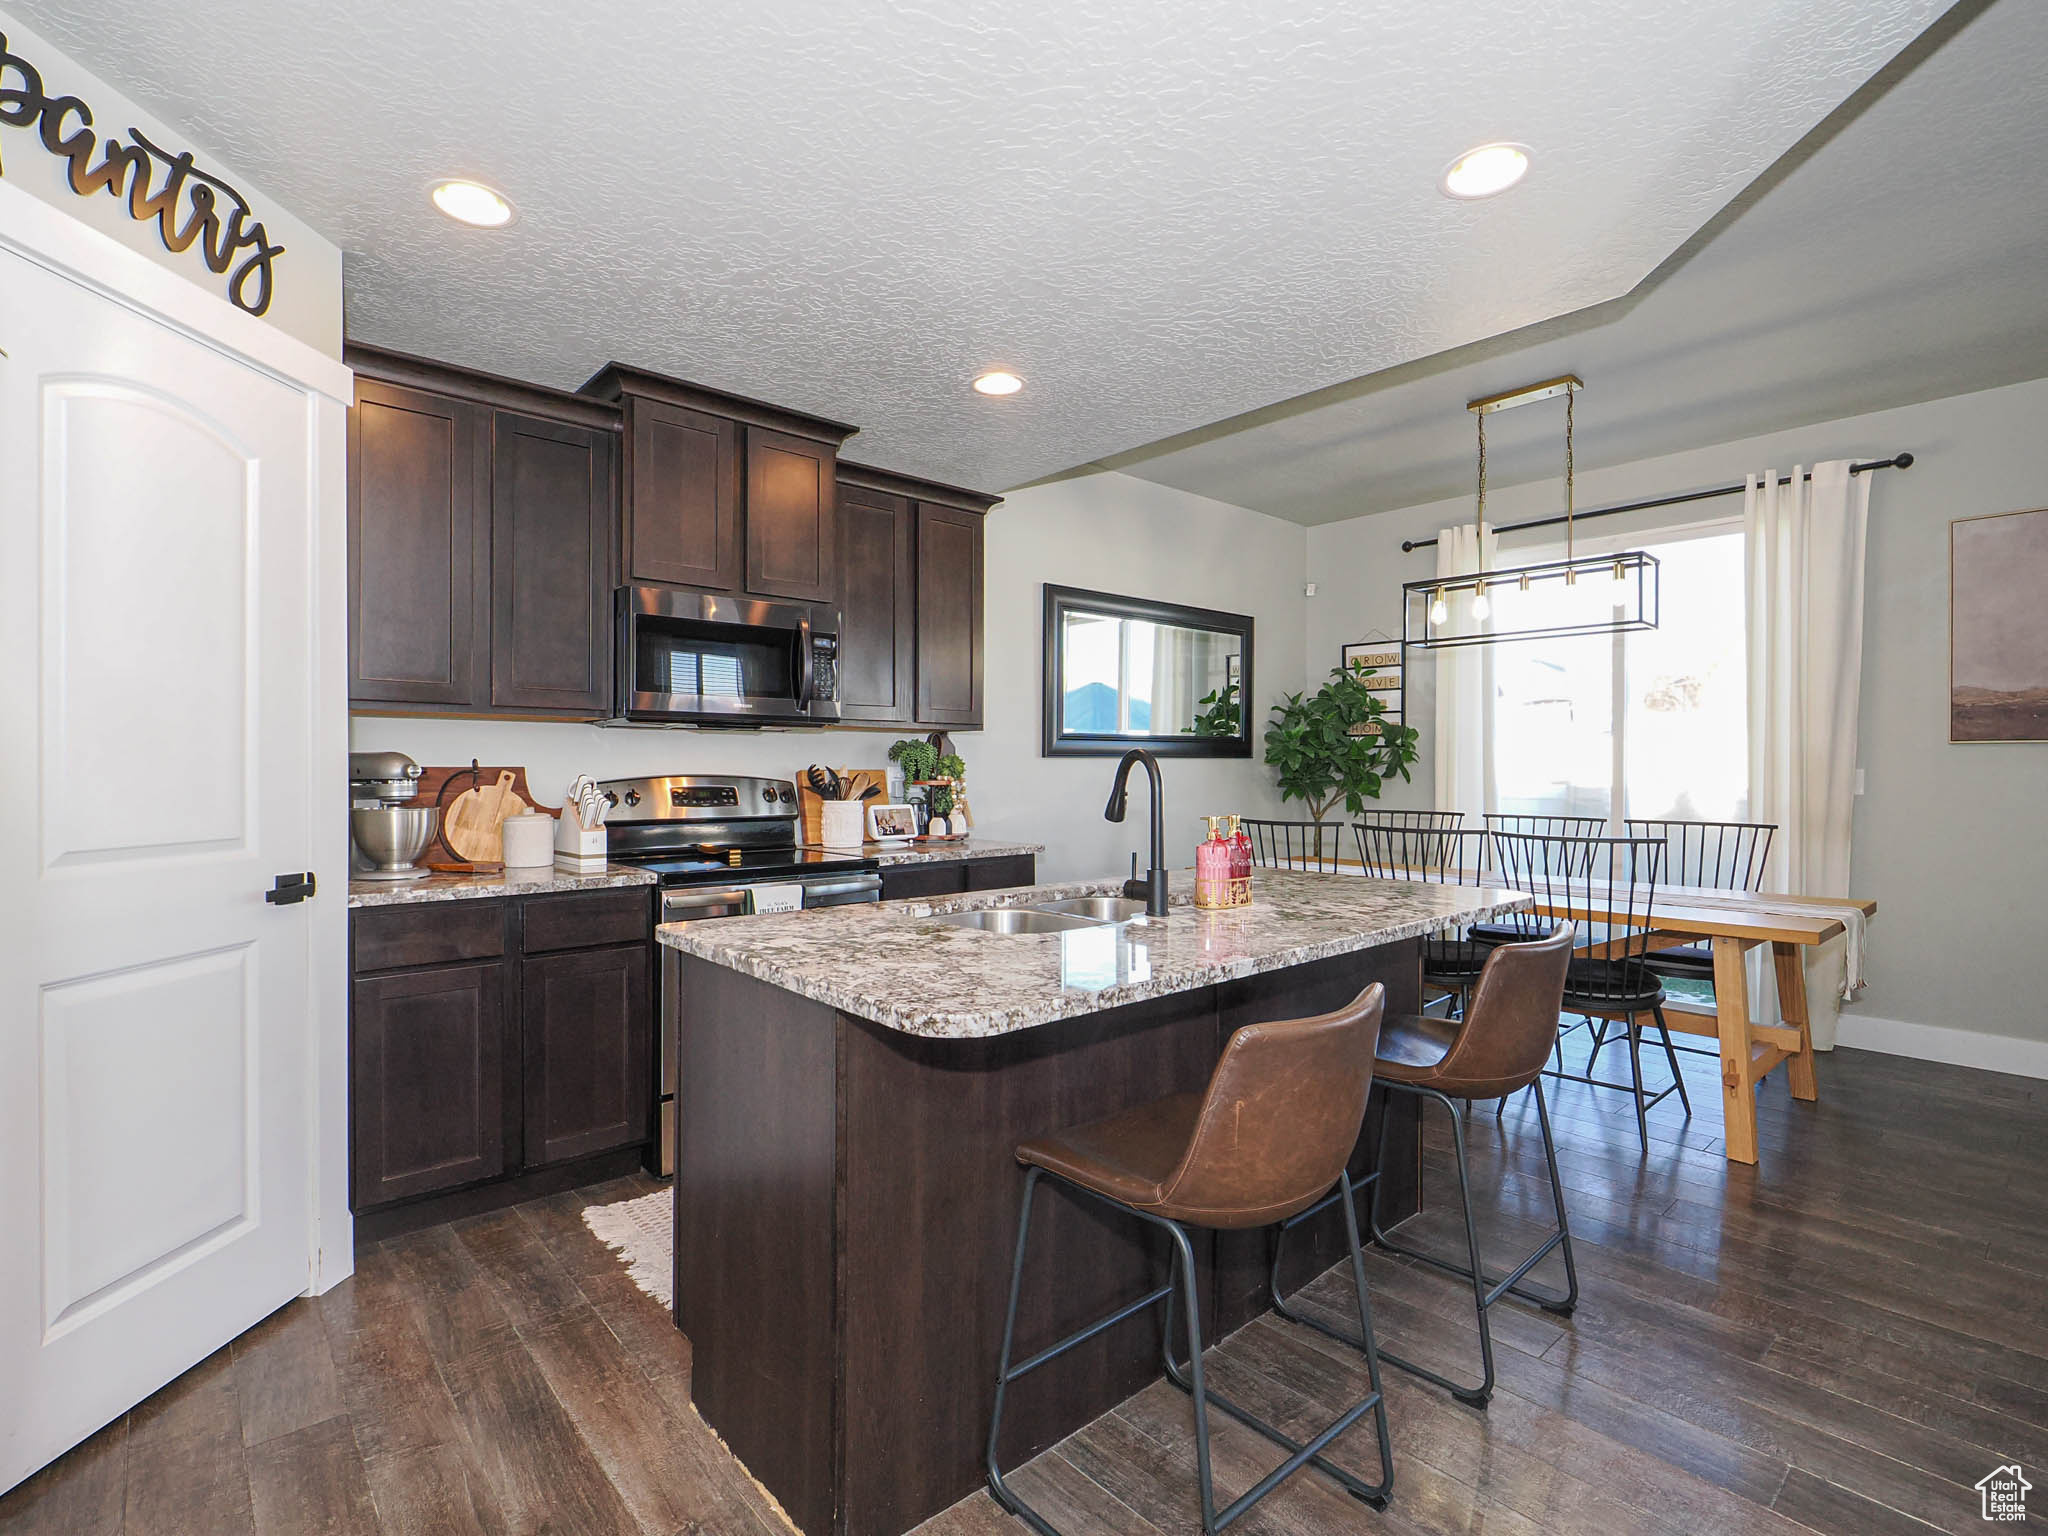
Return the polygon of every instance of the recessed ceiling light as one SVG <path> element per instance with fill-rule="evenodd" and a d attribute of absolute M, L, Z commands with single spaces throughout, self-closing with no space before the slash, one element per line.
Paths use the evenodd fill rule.
<path fill-rule="evenodd" d="M 480 183 L 461 179 L 450 179 L 435 183 L 430 190 L 431 200 L 440 211 L 461 223 L 482 228 L 500 228 L 512 222 L 515 216 L 513 205 L 503 195 Z"/>
<path fill-rule="evenodd" d="M 972 387 L 976 392 L 992 396 L 1005 396 L 1017 393 L 1023 386 L 1023 380 L 1018 376 L 1007 371 L 995 370 L 974 378 Z"/>
<path fill-rule="evenodd" d="M 1439 185 L 1446 195 L 1463 200 L 1485 198 L 1506 190 L 1520 181 L 1529 169 L 1530 153 L 1526 146 L 1512 143 L 1495 143 L 1478 147 L 1459 157 L 1446 168 Z"/>

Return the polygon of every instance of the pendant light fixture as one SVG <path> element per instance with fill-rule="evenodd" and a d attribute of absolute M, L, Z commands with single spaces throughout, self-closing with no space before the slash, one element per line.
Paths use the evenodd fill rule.
<path fill-rule="evenodd" d="M 1469 575 L 1422 579 L 1404 584 L 1403 645 L 1428 649 L 1657 628 L 1659 609 L 1659 564 L 1646 550 L 1578 558 L 1575 548 L 1575 396 L 1585 386 L 1576 376 L 1568 375 L 1467 402 L 1478 423 L 1476 518 L 1480 567 Z M 1489 570 L 1486 555 L 1488 470 L 1486 422 L 1494 412 L 1561 397 L 1565 400 L 1564 446 L 1565 556 L 1564 560 Z M 1577 593 L 1572 606 L 1583 610 L 1541 623 L 1503 629 L 1495 623 L 1495 594 L 1511 584 L 1517 593 L 1529 593 L 1537 583 L 1557 583 Z M 1581 586 L 1580 576 L 1601 578 Z"/>

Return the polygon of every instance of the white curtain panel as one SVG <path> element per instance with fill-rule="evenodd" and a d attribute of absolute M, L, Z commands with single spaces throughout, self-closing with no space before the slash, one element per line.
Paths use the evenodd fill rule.
<path fill-rule="evenodd" d="M 1753 820 L 1778 824 L 1765 879 L 1765 889 L 1797 895 L 1843 897 L 1849 894 L 1854 777 L 1857 754 L 1869 476 L 1851 476 L 1848 459 L 1815 465 L 1809 481 L 1797 466 L 1782 487 L 1773 471 L 1747 477 L 1745 495 L 1750 813 Z M 1808 1011 L 1815 1048 L 1833 1049 L 1840 1001 L 1861 985 L 1861 921 L 1850 934 L 1805 953 Z M 1751 951 L 1752 1015 L 1767 1023 L 1780 1017 L 1766 949 Z"/>
<path fill-rule="evenodd" d="M 1435 740 L 1433 744 L 1434 806 L 1441 810 L 1463 810 L 1471 820 L 1495 808 L 1491 736 L 1494 683 L 1492 644 L 1436 649 Z M 1476 523 L 1440 529 L 1437 551 L 1437 575 L 1447 579 L 1481 570 L 1481 547 Z M 1451 613 L 1443 632 L 1474 632 L 1486 626 L 1471 618 L 1472 595 L 1469 591 L 1447 597 Z M 1497 535 L 1487 530 L 1483 562 L 1488 570 L 1498 567 Z"/>

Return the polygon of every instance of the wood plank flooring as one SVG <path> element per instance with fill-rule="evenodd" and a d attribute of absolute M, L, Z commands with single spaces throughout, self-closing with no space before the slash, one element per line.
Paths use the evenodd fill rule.
<path fill-rule="evenodd" d="M 1395 1504 L 1377 1516 L 1310 1474 L 1298 1477 L 1244 1520 L 1250 1536 L 1322 1536 L 1323 1532 L 1884 1533 L 1982 1530 L 1974 1481 L 2014 1459 L 2047 1488 L 2048 1449 L 2048 1084 L 1842 1050 L 1821 1058 L 1821 1103 L 1793 1104 L 1778 1075 L 1761 1092 L 1761 1167 L 1724 1162 L 1713 1061 L 1684 1055 L 1695 1113 L 1684 1121 L 1674 1097 L 1654 1112 L 1644 1159 L 1626 1095 L 1553 1084 L 1552 1106 L 1582 1278 L 1582 1307 L 1567 1321 L 1506 1301 L 1493 1312 L 1501 1388 L 1483 1415 L 1396 1370 L 1385 1373 L 1397 1456 Z M 0 1536 L 262 1532 L 786 1536 L 779 1515 L 689 1407 L 689 1346 L 580 1222 L 581 1207 L 655 1187 L 634 1178 L 391 1239 L 361 1252 L 355 1277 L 321 1299 L 295 1302 L 0 1500 Z M 1016 1484 L 1073 1536 L 1176 1536 L 1197 1529 L 1188 1402 L 1160 1382 L 1017 1473 Z M 1225 1341 L 1210 1358 L 1220 1388 L 1300 1433 L 1362 1393 L 1362 1363 L 1340 1345 L 1266 1317 Z M 1533 1107 L 1526 1096 L 1470 1122 L 1483 1241 L 1502 1258 L 1533 1239 L 1549 1203 Z M 1476 1334 L 1461 1283 L 1408 1260 L 1369 1257 L 1378 1331 L 1388 1347 L 1458 1375 L 1476 1373 Z M 1276 1459 L 1265 1443 L 1219 1416 L 1214 1429 L 1220 1495 L 1242 1490 Z M 979 1493 L 922 1526 L 920 1536 L 1021 1536 L 1025 1529 Z M 1448 1252 L 1456 1213 L 1441 1202 L 1403 1233 Z M 1427 1133 L 1432 1192 L 1450 1189 L 1448 1129 L 1432 1116 Z M 1343 1276 L 1332 1273 L 1307 1291 L 1307 1304 L 1343 1315 Z M 1370 1470 L 1370 1447 L 1356 1430 L 1339 1448 Z M 1602 1069 L 1625 1072 L 1625 1055 L 1610 1048 Z"/>

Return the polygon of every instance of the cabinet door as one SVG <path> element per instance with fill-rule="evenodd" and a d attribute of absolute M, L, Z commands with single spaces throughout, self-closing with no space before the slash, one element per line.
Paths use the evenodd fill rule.
<path fill-rule="evenodd" d="M 751 426 L 746 433 L 747 487 L 745 523 L 746 527 L 746 591 L 761 596 L 825 603 L 835 600 L 839 583 L 837 529 L 836 450 L 822 442 Z"/>
<path fill-rule="evenodd" d="M 843 719 L 908 723 L 913 719 L 914 641 L 913 537 L 911 504 L 904 498 L 844 484 L 837 490 L 841 564 L 838 688 Z"/>
<path fill-rule="evenodd" d="M 966 865 L 966 889 L 974 891 L 1030 886 L 1035 882 L 1035 855 L 1002 856 L 968 861 Z"/>
<path fill-rule="evenodd" d="M 612 441 L 605 431 L 500 412 L 495 414 L 492 491 L 493 605 L 490 704 L 495 708 L 590 717 L 608 712 L 612 633 L 609 579 L 612 514 Z"/>
<path fill-rule="evenodd" d="M 397 1199 L 496 1177 L 506 1172 L 503 1081 L 505 1029 L 501 965 L 494 961 L 359 978 L 353 984 L 351 1030 L 352 1208 L 361 1211 Z"/>
<path fill-rule="evenodd" d="M 935 861 L 926 863 L 889 866 L 881 870 L 882 886 L 880 894 L 883 900 L 912 899 L 957 894 L 967 889 L 965 861 Z"/>
<path fill-rule="evenodd" d="M 460 707 L 482 703 L 489 632 L 488 411 L 468 402 L 359 377 L 348 421 L 347 461 L 349 564 L 349 690 L 352 703 Z"/>
<path fill-rule="evenodd" d="M 690 586 L 735 593 L 741 586 L 736 425 L 727 419 L 636 397 L 629 401 L 630 457 L 625 504 L 627 567 L 631 582 Z"/>
<path fill-rule="evenodd" d="M 553 954 L 523 961 L 522 973 L 525 1086 L 525 1157 L 530 1168 L 646 1141 L 650 1134 L 656 1088 L 653 1072 L 653 1010 L 648 946 L 637 945 Z"/>
<path fill-rule="evenodd" d="M 983 519 L 976 514 L 918 502 L 916 512 L 916 721 L 923 723 L 980 727 L 983 713 Z"/>

